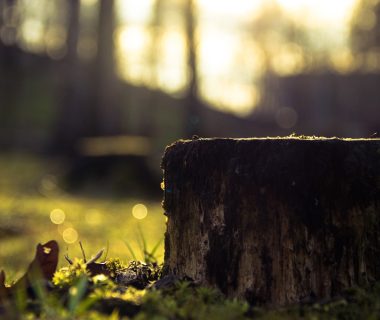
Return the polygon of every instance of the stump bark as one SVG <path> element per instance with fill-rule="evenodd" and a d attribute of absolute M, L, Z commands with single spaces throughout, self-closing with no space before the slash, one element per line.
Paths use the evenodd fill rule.
<path fill-rule="evenodd" d="M 203 139 L 177 142 L 167 148 L 162 163 L 165 187 L 163 207 L 168 218 L 165 239 L 165 272 L 181 277 L 188 277 L 203 285 L 214 286 L 230 297 L 244 298 L 254 304 L 283 305 L 313 299 L 328 298 L 338 295 L 343 289 L 380 280 L 380 140 L 321 138 L 287 138 L 221 139 Z"/>

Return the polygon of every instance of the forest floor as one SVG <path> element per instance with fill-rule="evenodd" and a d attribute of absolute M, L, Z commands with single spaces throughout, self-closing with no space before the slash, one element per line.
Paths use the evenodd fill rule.
<path fill-rule="evenodd" d="M 58 241 L 61 249 L 59 261 L 61 265 L 65 265 L 64 254 L 75 257 L 81 256 L 79 241 L 81 241 L 85 250 L 89 255 L 94 254 L 103 248 L 108 249 L 108 257 L 117 257 L 124 261 L 133 259 L 129 247 L 139 259 L 144 259 L 141 251 L 143 236 L 148 249 L 161 241 L 160 245 L 156 252 L 160 263 L 163 259 L 163 237 L 165 229 L 165 217 L 159 200 L 148 200 L 140 198 L 101 197 L 88 195 L 73 195 L 66 192 L 59 187 L 58 178 L 62 171 L 61 160 L 47 159 L 24 154 L 0 154 L 0 269 L 5 270 L 10 281 L 20 277 L 33 257 L 36 245 L 54 239 Z M 133 207 L 138 204 L 143 207 L 143 218 L 146 208 L 146 217 L 142 219 L 135 218 L 132 213 Z"/>
<path fill-rule="evenodd" d="M 165 277 L 161 279 L 161 266 L 164 250 L 162 240 L 165 229 L 165 218 L 159 201 L 150 201 L 134 198 L 103 198 L 68 194 L 62 190 L 57 182 L 58 163 L 26 155 L 8 155 L 0 155 L 0 268 L 6 272 L 0 274 L 0 319 L 11 319 L 211 319 L 311 319 L 380 319 L 380 283 L 373 283 L 364 288 L 356 288 L 348 290 L 340 296 L 327 301 L 313 301 L 284 308 L 271 309 L 249 305 L 243 301 L 225 299 L 220 293 L 213 289 L 201 287 L 191 282 Z M 138 219 L 131 213 L 137 204 L 145 206 L 147 215 L 144 219 Z M 33 273 L 32 266 L 37 262 L 42 266 L 43 275 Z M 97 261 L 88 261 L 102 248 Z M 36 249 L 36 244 L 54 240 L 58 242 L 50 242 Z"/>

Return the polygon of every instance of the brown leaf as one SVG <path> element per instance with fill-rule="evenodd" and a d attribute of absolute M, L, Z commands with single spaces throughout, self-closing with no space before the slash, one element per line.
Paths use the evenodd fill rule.
<path fill-rule="evenodd" d="M 32 282 L 42 280 L 51 281 L 55 272 L 58 263 L 58 259 L 59 249 L 58 244 L 54 239 L 44 244 L 38 244 L 36 250 L 35 258 L 30 264 L 26 273 L 15 283 L 10 287 L 5 287 L 5 275 L 4 271 L 0 271 L 0 305 L 6 297 L 8 297 L 18 290 L 26 290 L 31 287 Z"/>
<path fill-rule="evenodd" d="M 35 258 L 30 264 L 27 271 L 11 288 L 12 290 L 25 289 L 29 287 L 33 281 L 44 280 L 51 281 L 55 272 L 58 263 L 58 259 L 59 249 L 58 244 L 54 239 L 44 244 L 38 244 L 36 250 Z"/>
<path fill-rule="evenodd" d="M 36 254 L 35 258 L 30 265 L 27 273 L 33 272 L 36 267 L 42 274 L 43 278 L 50 281 L 52 279 L 55 272 L 58 264 L 58 260 L 59 250 L 58 244 L 54 239 L 42 245 L 40 244 L 37 245 Z"/>
<path fill-rule="evenodd" d="M 3 288 L 5 288 L 5 281 L 6 277 L 5 276 L 5 272 L 2 270 L 1 269 L 0 276 L 0 290 Z"/>
<path fill-rule="evenodd" d="M 5 280 L 6 278 L 5 273 L 2 269 L 0 273 L 0 304 L 4 298 L 8 296 L 9 292 L 9 287 L 8 289 L 5 285 Z"/>

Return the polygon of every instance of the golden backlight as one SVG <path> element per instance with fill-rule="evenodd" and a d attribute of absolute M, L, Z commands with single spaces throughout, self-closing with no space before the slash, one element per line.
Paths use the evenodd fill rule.
<path fill-rule="evenodd" d="M 349 21 L 357 0 L 217 0 L 194 0 L 196 19 L 197 66 L 198 70 L 199 92 L 202 98 L 218 108 L 242 115 L 251 112 L 260 99 L 260 79 L 270 69 L 279 75 L 289 75 L 302 72 L 305 67 L 306 56 L 311 48 L 315 53 L 326 57 L 327 64 L 339 72 L 351 72 L 354 60 L 348 46 Z M 186 92 L 188 79 L 187 58 L 184 16 L 185 0 L 162 1 L 162 13 L 158 25 L 155 17 L 157 0 L 117 0 L 117 19 L 118 23 L 114 36 L 116 47 L 117 71 L 122 78 L 135 84 L 161 89 L 169 93 L 182 94 Z M 39 10 L 52 2 L 44 0 L 33 0 L 33 6 L 27 0 L 21 0 L 25 9 L 25 18 L 21 27 L 20 43 L 27 50 L 47 54 L 54 59 L 60 59 L 65 53 L 65 33 L 57 26 L 51 26 L 48 33 L 44 33 L 43 23 L 49 10 Z M 305 43 L 285 42 L 278 37 L 283 27 L 283 16 L 291 20 L 307 34 L 309 48 L 304 48 Z M 253 26 L 264 9 L 271 6 L 280 8 L 265 17 L 261 22 L 255 32 Z M 90 57 L 94 46 L 86 42 L 80 43 L 78 49 L 81 56 Z M 81 0 L 83 11 L 93 9 L 99 0 Z"/>
<path fill-rule="evenodd" d="M 207 101 L 219 108 L 243 115 L 249 113 L 260 100 L 260 95 L 256 80 L 260 77 L 263 70 L 263 57 L 247 28 L 259 13 L 263 5 L 268 5 L 269 1 L 259 0 L 248 1 L 244 0 L 196 0 L 198 26 L 196 33 L 198 44 L 198 67 L 200 95 Z M 151 75 L 152 67 L 146 53 L 150 49 L 149 28 L 154 1 L 144 0 L 137 5 L 131 1 L 119 0 L 120 17 L 124 17 L 121 32 L 117 38 L 120 49 L 118 57 L 122 76 L 129 81 L 150 86 L 156 86 L 168 92 L 182 92 L 186 86 L 186 43 L 184 39 L 184 26 L 176 22 L 175 15 L 172 21 L 164 21 L 160 34 L 159 45 L 156 49 L 158 78 Z M 348 71 L 352 58 L 347 51 L 348 23 L 356 0 L 329 1 L 325 0 L 278 0 L 277 3 L 287 15 L 312 33 L 318 46 L 331 50 L 331 65 L 340 71 Z M 290 74 L 298 72 L 304 67 L 298 47 L 290 45 L 281 47 L 281 53 L 275 61 L 273 68 L 281 74 Z M 127 21 L 127 17 L 137 17 L 131 21 Z"/>
<path fill-rule="evenodd" d="M 324 23 L 338 28 L 342 28 L 349 21 L 353 8 L 357 1 L 355 0 L 338 0 L 334 1 L 324 0 L 276 0 L 286 11 L 298 14 L 299 19 L 307 21 L 307 23 L 311 25 Z"/>

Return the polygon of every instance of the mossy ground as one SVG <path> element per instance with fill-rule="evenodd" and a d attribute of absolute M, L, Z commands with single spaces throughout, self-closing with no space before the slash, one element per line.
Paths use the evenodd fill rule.
<path fill-rule="evenodd" d="M 0 314 L 7 319 L 136 319 L 203 319 L 207 320 L 220 319 L 260 319 L 265 320 L 288 319 L 380 319 L 380 283 L 375 283 L 365 288 L 357 288 L 348 290 L 341 296 L 327 301 L 296 305 L 285 308 L 266 308 L 250 305 L 243 301 L 226 299 L 216 290 L 199 286 L 193 283 L 185 281 L 174 282 L 162 289 L 155 289 L 153 285 L 160 276 L 160 268 L 155 264 L 147 264 L 136 262 L 125 264 L 118 259 L 112 259 L 107 264 L 107 268 L 114 273 L 108 276 L 100 274 L 91 277 L 82 260 L 75 260 L 73 265 L 58 270 L 53 279 L 53 283 L 47 290 L 37 283 L 32 286 L 32 293 L 18 292 L 12 299 L 5 302 L 0 309 Z M 117 275 L 129 268 L 144 270 L 147 280 L 145 288 L 137 289 L 134 285 L 125 286 L 119 282 Z"/>
<path fill-rule="evenodd" d="M 2 305 L 0 319 L 13 319 L 168 319 L 262 319 L 266 320 L 287 319 L 380 319 L 380 284 L 374 283 L 364 288 L 351 289 L 341 296 L 329 301 L 317 302 L 274 309 L 248 305 L 245 301 L 227 300 L 216 290 L 197 286 L 190 282 L 178 282 L 164 289 L 157 290 L 151 287 L 161 274 L 157 265 L 136 263 L 128 263 L 132 258 L 126 243 L 130 245 L 135 252 L 139 252 L 136 230 L 139 225 L 143 231 L 150 249 L 163 236 L 165 220 L 159 203 L 145 203 L 150 211 L 147 218 L 139 222 L 131 214 L 131 207 L 142 199 L 117 200 L 113 199 L 97 199 L 85 197 L 76 197 L 66 194 L 57 187 L 54 178 L 55 169 L 48 163 L 32 157 L 23 155 L 1 155 L 0 160 L 0 255 L 1 267 L 6 271 L 8 284 L 20 277 L 33 257 L 35 244 L 56 238 L 61 245 L 60 268 L 48 289 L 37 283 L 32 287 L 33 297 L 28 297 L 25 292 L 19 292 Z M 82 256 L 77 241 L 82 240 L 87 255 L 90 256 L 109 243 L 108 257 L 118 257 L 118 259 L 108 259 L 107 266 L 111 274 L 107 276 L 100 274 L 91 277 L 85 269 L 81 260 L 75 260 L 74 266 L 69 266 L 63 257 L 67 245 L 70 258 Z M 147 281 L 148 287 L 140 289 L 130 286 L 122 286 L 115 276 L 122 270 L 131 266 L 151 274 Z M 76 229 L 79 235 L 78 240 L 71 245 L 64 242 L 60 225 L 67 228 L 71 227 Z M 66 215 L 65 221 L 59 225 L 53 224 L 50 218 L 50 212 L 56 208 L 62 209 Z M 163 250 L 162 246 L 156 252 L 161 263 Z M 144 259 L 143 255 L 137 255 L 137 259 Z"/>
<path fill-rule="evenodd" d="M 59 178 L 64 169 L 61 159 L 47 159 L 25 154 L 0 154 L 0 269 L 4 269 L 9 281 L 16 280 L 21 276 L 32 259 L 37 243 L 43 243 L 53 239 L 57 240 L 61 248 L 59 262 L 62 267 L 66 262 L 63 255 L 67 254 L 71 257 L 81 257 L 81 250 L 77 242 L 81 241 L 86 252 L 89 257 L 104 247 L 106 252 L 108 247 L 108 256 L 115 257 L 125 260 L 134 260 L 128 246 L 134 251 L 137 259 L 143 259 L 141 234 L 143 234 L 147 248 L 151 249 L 162 239 L 165 229 L 165 217 L 159 199 L 101 197 L 88 195 L 74 195 L 66 192 L 59 186 Z M 132 214 L 132 207 L 138 203 L 143 204 L 147 209 L 147 216 L 141 220 L 135 218 Z M 62 223 L 56 224 L 51 221 L 51 213 L 55 208 L 63 211 L 65 215 Z M 163 241 L 155 253 L 163 261 Z M 68 229 L 65 236 L 69 243 L 64 240 L 63 233 Z"/>

